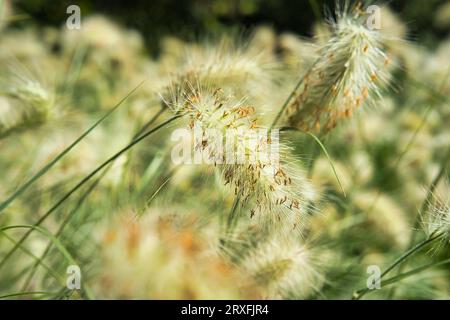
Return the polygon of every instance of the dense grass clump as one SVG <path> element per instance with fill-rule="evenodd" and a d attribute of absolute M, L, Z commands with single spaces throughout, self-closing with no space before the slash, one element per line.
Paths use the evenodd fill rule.
<path fill-rule="evenodd" d="M 444 299 L 450 296 L 450 217 L 448 171 L 450 156 L 449 105 L 450 41 L 445 39 L 433 52 L 405 39 L 406 27 L 387 6 L 380 13 L 386 19 L 379 29 L 368 28 L 365 4 L 346 1 L 325 21 L 317 21 L 314 37 L 301 39 L 293 34 L 279 34 L 267 26 L 255 28 L 247 38 L 232 32 L 189 42 L 166 36 L 159 45 L 161 54 L 153 58 L 146 54 L 142 36 L 101 16 L 84 17 L 81 30 L 30 27 L 14 29 L 14 8 L 6 7 L 0 17 L 0 93 L 0 298 L 67 299 L 123 298 L 190 299 Z M 380 270 L 381 288 L 373 291 L 368 283 L 371 270 Z M 67 284 L 70 270 L 81 271 L 80 289 Z"/>

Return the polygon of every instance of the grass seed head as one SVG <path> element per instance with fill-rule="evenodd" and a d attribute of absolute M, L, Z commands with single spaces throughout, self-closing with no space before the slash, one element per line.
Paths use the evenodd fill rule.
<path fill-rule="evenodd" d="M 426 212 L 422 218 L 422 225 L 425 233 L 429 236 L 435 235 L 439 233 L 443 233 L 444 237 L 444 241 L 447 242 L 450 238 L 450 202 L 449 189 L 448 184 L 442 184 L 445 186 L 441 189 L 445 191 L 442 194 L 439 192 L 434 193 L 431 199 L 428 204 Z"/>
<path fill-rule="evenodd" d="M 254 250 L 243 263 L 243 267 L 255 280 L 258 284 L 267 289 L 266 292 L 269 298 L 280 298 L 284 299 L 289 298 L 306 298 L 315 291 L 320 289 L 324 282 L 324 277 L 321 270 L 318 251 L 306 245 L 300 243 L 293 238 L 284 238 L 274 237 L 267 242 L 261 245 Z"/>
<path fill-rule="evenodd" d="M 389 60 L 383 49 L 381 33 L 377 30 L 371 30 L 366 25 L 367 16 L 356 6 L 337 13 L 337 21 L 331 21 L 331 26 L 333 30 L 333 36 L 319 51 L 319 57 L 305 77 L 302 85 L 288 107 L 288 123 L 305 131 L 327 132 L 335 128 L 340 121 L 351 117 L 356 110 L 373 101 L 375 97 L 380 96 L 380 90 L 386 83 L 388 79 L 388 73 L 386 64 Z"/>

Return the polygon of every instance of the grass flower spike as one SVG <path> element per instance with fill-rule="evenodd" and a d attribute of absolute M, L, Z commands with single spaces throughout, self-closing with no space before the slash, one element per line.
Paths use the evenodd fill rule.
<path fill-rule="evenodd" d="M 424 228 L 426 234 L 430 237 L 437 234 L 442 233 L 446 242 L 450 237 L 450 199 L 448 193 L 441 197 L 434 195 L 432 200 L 430 201 L 426 215 L 422 219 L 422 224 Z M 444 188 L 448 191 L 448 187 Z"/>
<path fill-rule="evenodd" d="M 254 203 L 250 216 L 262 215 L 265 221 L 271 222 L 283 219 L 291 222 L 291 227 L 297 227 L 304 223 L 309 208 L 316 195 L 309 182 L 295 166 L 286 146 L 279 144 L 278 137 L 272 133 L 268 137 L 268 130 L 259 126 L 255 114 L 255 108 L 245 105 L 243 101 L 237 101 L 231 96 L 226 97 L 220 89 L 212 89 L 199 86 L 185 85 L 192 89 L 184 92 L 180 98 L 176 98 L 175 108 L 176 112 L 186 112 L 190 118 L 189 126 L 194 133 L 194 147 L 209 164 L 213 164 L 219 167 L 226 185 L 231 185 L 236 195 L 240 195 L 243 204 L 248 202 L 252 199 Z M 225 144 L 222 137 L 226 137 Z"/>
<path fill-rule="evenodd" d="M 343 300 L 347 299 L 438 300 L 450 298 L 450 206 L 449 199 L 450 129 L 450 42 L 437 1 L 403 0 L 390 1 L 358 0 L 306 1 L 140 1 L 132 6 L 118 1 L 110 8 L 100 4 L 65 5 L 59 1 L 0 1 L 0 133 L 0 299 L 38 300 L 119 299 L 280 299 Z M 213 316 L 223 313 L 257 316 L 275 313 L 265 301 L 226 308 L 189 306 L 167 310 L 182 316 Z"/>
<path fill-rule="evenodd" d="M 383 51 L 381 34 L 376 30 L 370 30 L 366 25 L 367 16 L 356 6 L 350 9 L 347 4 L 342 12 L 337 14 L 337 21 L 331 22 L 333 37 L 319 50 L 319 57 L 305 77 L 302 84 L 288 108 L 288 123 L 305 131 L 326 132 L 334 128 L 340 120 L 351 117 L 354 111 L 371 102 L 373 98 L 380 95 L 380 89 L 388 80 L 387 64 L 389 64 L 389 59 Z"/>

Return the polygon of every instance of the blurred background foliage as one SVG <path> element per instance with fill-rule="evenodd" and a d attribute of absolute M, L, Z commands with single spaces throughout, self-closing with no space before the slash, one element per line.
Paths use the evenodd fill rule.
<path fill-rule="evenodd" d="M 136 29 L 141 32 L 151 52 L 157 52 L 159 40 L 163 37 L 169 35 L 188 40 L 204 35 L 205 30 L 212 34 L 219 33 L 237 28 L 244 31 L 261 24 L 271 26 L 278 32 L 291 32 L 305 36 L 312 36 L 311 28 L 314 22 L 324 16 L 324 8 L 333 8 L 334 1 L 326 0 L 191 0 L 182 1 L 176 0 L 152 1 L 140 0 L 128 1 L 112 0 L 108 1 L 72 0 L 53 1 L 49 0 L 19 0 L 14 2 L 18 14 L 23 14 L 23 18 L 16 26 L 32 23 L 43 25 L 59 26 L 67 18 L 66 9 L 70 4 L 76 4 L 80 6 L 82 15 L 103 14 L 109 16 L 126 27 Z M 408 26 L 410 38 L 430 47 L 437 45 L 437 40 L 444 38 L 449 35 L 449 24 L 436 18 L 445 4 L 446 0 L 394 0 L 387 3 L 393 9 Z"/>
<path fill-rule="evenodd" d="M 0 133 L 4 124 L 5 135 L 0 137 L 0 197 L 2 201 L 74 141 L 104 113 L 126 96 L 135 85 L 147 78 L 146 84 L 125 100 L 122 106 L 0 215 L 0 228 L 7 228 L 0 239 L 0 297 L 32 296 L 26 290 L 41 292 L 41 298 L 78 298 L 77 293 L 64 287 L 67 265 L 75 261 L 82 267 L 84 291 L 78 293 L 84 298 L 280 298 L 350 299 L 354 290 L 366 286 L 366 265 L 388 266 L 413 244 L 427 236 L 416 223 L 418 210 L 428 199 L 427 190 L 439 172 L 444 172 L 435 193 L 448 196 L 449 118 L 450 76 L 449 1 L 425 0 L 387 2 L 392 10 L 384 11 L 390 35 L 403 39 L 405 31 L 410 44 L 398 41 L 388 44 L 390 54 L 400 67 L 395 71 L 391 87 L 374 107 L 366 108 L 323 140 L 346 192 L 344 196 L 328 161 L 311 138 L 288 131 L 281 138 L 291 143 L 321 197 L 317 204 L 320 214 L 312 215 L 305 239 L 285 246 L 270 246 L 277 241 L 269 229 L 261 231 L 249 217 L 249 208 L 241 208 L 239 224 L 233 232 L 225 234 L 223 224 L 236 196 L 210 168 L 187 166 L 176 168 L 169 159 L 171 147 L 169 135 L 177 124 L 169 126 L 118 159 L 67 199 L 66 195 L 74 185 L 130 141 L 137 132 L 153 120 L 160 124 L 168 115 L 160 98 L 175 76 L 189 75 L 193 69 L 256 106 L 263 121 L 270 123 L 301 74 L 305 74 L 316 54 L 312 48 L 323 45 L 329 35 L 320 28 L 326 5 L 333 9 L 332 2 L 315 0 L 290 1 L 58 1 L 28 0 L 13 2 L 12 14 L 0 37 L 0 89 L 6 89 L 0 99 Z M 378 290 L 367 298 L 440 299 L 450 297 L 449 269 L 447 264 L 407 279 L 393 290 Z M 408 269 L 450 258 L 448 247 L 431 252 L 428 247 L 412 259 Z M 77 3 L 81 9 L 83 28 L 74 32 L 64 27 L 67 6 Z M 54 235 L 66 252 L 35 231 L 25 242 L 22 224 L 40 225 Z M 273 287 L 294 283 L 298 283 L 299 292 L 272 293 Z M 25 97 L 10 94 L 24 88 L 33 94 Z M 266 262 L 273 271 L 264 273 L 265 258 L 272 256 L 274 263 Z M 285 255 L 294 267 L 285 268 L 285 260 Z"/>

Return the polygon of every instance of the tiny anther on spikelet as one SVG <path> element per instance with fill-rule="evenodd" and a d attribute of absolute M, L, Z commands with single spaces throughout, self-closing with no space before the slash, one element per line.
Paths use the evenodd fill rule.
<path fill-rule="evenodd" d="M 287 109 L 286 117 L 290 126 L 297 127 L 310 132 L 325 133 L 335 128 L 341 120 L 351 117 L 354 110 L 373 102 L 374 98 L 380 95 L 380 90 L 387 82 L 389 75 L 387 68 L 390 61 L 383 50 L 382 35 L 376 30 L 369 30 L 365 24 L 367 16 L 362 10 L 360 3 L 337 14 L 337 21 L 332 22 L 333 36 L 319 51 L 319 57 L 306 76 Z"/>
<path fill-rule="evenodd" d="M 200 132 L 194 140 L 194 150 L 202 152 L 202 157 L 206 156 L 210 162 L 214 163 L 221 172 L 225 185 L 231 185 L 235 195 L 241 195 L 241 204 L 251 203 L 252 208 L 250 212 L 251 217 L 258 216 L 269 222 L 277 221 L 274 217 L 286 218 L 297 226 L 303 225 L 310 208 L 310 201 L 315 195 L 309 182 L 297 168 L 293 166 L 294 161 L 285 146 L 279 144 L 278 138 L 268 134 L 269 130 L 258 125 L 255 108 L 224 94 L 222 90 L 214 89 L 199 85 L 195 87 L 190 83 L 182 86 L 189 89 L 181 93 L 182 98 L 173 100 L 181 102 L 172 107 L 178 112 L 185 113 L 190 118 L 189 127 L 195 134 L 196 130 Z M 208 130 L 212 128 L 220 133 L 222 137 L 226 137 L 226 147 L 222 148 L 222 138 L 218 141 L 216 136 Z M 259 129 L 266 133 L 258 137 Z"/>

